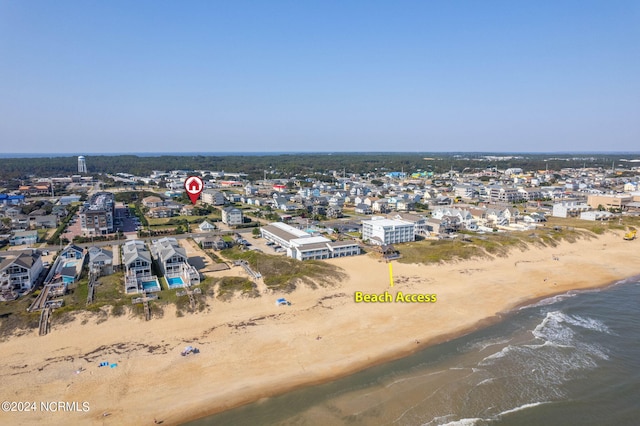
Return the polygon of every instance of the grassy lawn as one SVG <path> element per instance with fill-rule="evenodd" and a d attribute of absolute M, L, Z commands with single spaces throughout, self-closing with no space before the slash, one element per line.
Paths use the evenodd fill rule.
<path fill-rule="evenodd" d="M 261 273 L 265 283 L 271 289 L 286 291 L 292 291 L 296 286 L 296 281 L 301 281 L 313 287 L 319 284 L 325 283 L 343 278 L 344 274 L 336 267 L 325 262 L 319 261 L 300 261 L 286 257 L 261 253 L 251 250 L 243 252 L 236 248 L 221 251 L 222 255 L 230 259 L 236 260 L 243 259 L 249 262 L 251 268 Z"/>

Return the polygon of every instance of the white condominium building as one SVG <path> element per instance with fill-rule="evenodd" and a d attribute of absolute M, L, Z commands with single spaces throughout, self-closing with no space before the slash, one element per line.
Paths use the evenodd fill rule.
<path fill-rule="evenodd" d="M 348 256 L 358 255 L 361 251 L 359 245 L 353 241 L 333 241 L 322 236 L 312 236 L 308 233 L 283 223 L 277 222 L 261 227 L 261 234 L 263 238 L 285 248 L 288 256 L 300 260 L 317 260 Z"/>
<path fill-rule="evenodd" d="M 363 236 L 363 241 L 371 243 L 384 245 L 415 241 L 415 226 L 413 223 L 403 220 L 388 219 L 381 217 L 374 217 L 370 220 L 363 221 L 363 226 L 362 230 Z"/>

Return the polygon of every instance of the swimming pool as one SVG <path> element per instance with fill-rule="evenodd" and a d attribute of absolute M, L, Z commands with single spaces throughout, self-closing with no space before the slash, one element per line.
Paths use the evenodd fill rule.
<path fill-rule="evenodd" d="M 75 267 L 76 265 L 76 261 L 72 261 L 70 262 L 66 262 L 64 265 L 64 267 Z"/>
<path fill-rule="evenodd" d="M 171 277 L 166 279 L 169 287 L 183 286 L 184 284 L 182 277 Z"/>
<path fill-rule="evenodd" d="M 159 290 L 159 285 L 157 281 L 155 280 L 153 281 L 144 281 L 142 282 L 142 286 L 145 291 L 158 290 Z"/>

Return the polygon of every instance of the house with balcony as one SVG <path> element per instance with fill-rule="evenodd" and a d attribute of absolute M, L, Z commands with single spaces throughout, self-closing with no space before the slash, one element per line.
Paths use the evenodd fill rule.
<path fill-rule="evenodd" d="M 143 197 L 142 202 L 143 206 L 147 208 L 154 208 L 164 206 L 164 203 L 165 204 L 163 199 L 157 196 L 148 196 L 144 198 Z"/>
<path fill-rule="evenodd" d="M 212 189 L 205 189 L 201 194 L 201 199 L 203 203 L 216 206 L 220 205 L 224 205 L 226 201 L 225 194 L 220 191 Z"/>
<path fill-rule="evenodd" d="M 151 249 L 152 254 L 167 282 L 169 288 L 187 287 L 192 285 L 196 285 L 200 283 L 200 276 L 198 272 L 188 261 L 186 250 L 180 246 L 175 238 L 166 237 L 152 242 Z"/>
<path fill-rule="evenodd" d="M 151 262 L 151 254 L 147 249 L 143 241 L 135 240 L 128 240 L 122 247 L 122 260 L 125 270 L 125 294 L 135 294 L 143 292 L 152 292 L 161 290 L 159 282 L 156 276 L 152 275 Z"/>
<path fill-rule="evenodd" d="M 570 217 L 578 217 L 582 212 L 586 212 L 591 210 L 591 206 L 585 203 L 578 201 L 564 201 L 562 202 L 556 203 L 553 205 L 552 216 L 557 217 L 561 217 L 565 218 Z"/>
<path fill-rule="evenodd" d="M 113 273 L 113 253 L 110 251 L 100 247 L 92 247 L 88 249 L 89 261 L 89 266 L 90 270 L 96 271 L 101 275 L 108 275 Z"/>
<path fill-rule="evenodd" d="M 244 222 L 243 213 L 240 209 L 230 206 L 222 209 L 222 222 L 230 226 L 235 226 L 242 225 Z"/>
<path fill-rule="evenodd" d="M 9 241 L 10 241 L 10 245 L 14 246 L 19 245 L 32 245 L 38 242 L 38 235 L 37 231 L 28 231 L 15 231 L 11 237 Z"/>
<path fill-rule="evenodd" d="M 415 235 L 419 235 L 423 236 L 428 235 L 426 227 L 426 221 L 425 217 L 416 214 L 404 213 L 397 213 L 391 217 L 391 219 L 404 221 L 408 222 L 413 223 Z"/>
<path fill-rule="evenodd" d="M 24 252 L 17 255 L 8 254 L 0 257 L 0 297 L 6 300 L 12 300 L 33 288 L 44 268 L 39 251 L 34 250 L 30 252 Z"/>
<path fill-rule="evenodd" d="M 154 207 L 150 209 L 149 210 L 147 214 L 148 217 L 153 218 L 166 218 L 173 217 L 174 213 L 174 209 L 164 206 L 160 206 L 162 207 Z"/>

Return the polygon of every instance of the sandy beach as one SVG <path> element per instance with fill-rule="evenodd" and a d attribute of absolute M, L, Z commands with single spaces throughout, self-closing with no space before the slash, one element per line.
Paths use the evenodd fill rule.
<path fill-rule="evenodd" d="M 301 287 L 286 296 L 292 306 L 275 306 L 276 294 L 253 298 L 236 298 L 229 302 L 208 299 L 209 310 L 177 317 L 174 310 L 166 309 L 162 318 L 155 317 L 150 321 L 126 315 L 97 323 L 97 317 L 84 313 L 68 324 L 53 324 L 51 333 L 41 338 L 36 330 L 0 343 L 2 400 L 34 403 L 27 412 L 0 412 L 0 424 L 102 424 L 106 425 L 177 424 L 300 387 L 340 377 L 381 362 L 404 356 L 429 345 L 450 339 L 500 318 L 500 314 L 539 298 L 576 289 L 603 286 L 640 273 L 637 241 L 623 241 L 620 235 L 609 233 L 597 238 L 524 251 L 514 250 L 506 257 L 425 266 L 393 263 L 394 287 L 390 288 L 388 265 L 369 255 L 330 260 L 349 276 L 336 285 L 315 289 Z M 354 292 L 381 293 L 385 291 L 437 295 L 437 303 L 354 303 Z M 74 403 L 52 412 L 43 412 L 41 402 L 48 406 L 58 402 Z M 179 354 L 186 345 L 198 346 L 200 354 L 183 357 Z M 97 366 L 104 361 L 118 365 L 114 368 Z"/>

